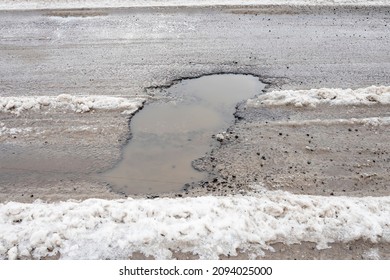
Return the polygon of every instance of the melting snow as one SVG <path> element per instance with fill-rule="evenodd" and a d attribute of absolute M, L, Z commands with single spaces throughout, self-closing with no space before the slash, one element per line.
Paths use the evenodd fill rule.
<path fill-rule="evenodd" d="M 371 117 L 369 118 L 360 118 L 338 119 L 315 119 L 309 120 L 287 121 L 281 121 L 267 122 L 271 125 L 290 126 L 318 125 L 328 126 L 340 124 L 357 125 L 368 125 L 373 126 L 390 125 L 390 117 Z"/>
<path fill-rule="evenodd" d="M 33 130 L 31 127 L 23 128 L 11 128 L 7 127 L 4 123 L 0 123 L 0 136 L 7 135 L 15 135 L 23 133 L 28 133 L 32 131 Z"/>
<path fill-rule="evenodd" d="M 131 114 L 138 110 L 142 105 L 145 99 L 139 98 L 113 97 L 111 96 L 77 96 L 65 94 L 57 96 L 32 96 L 10 97 L 2 97 L 0 100 L 0 112 L 13 113 L 17 115 L 26 110 L 39 110 L 44 108 L 49 109 L 65 109 L 81 113 L 88 112 L 92 110 L 122 110 L 124 114 Z"/>
<path fill-rule="evenodd" d="M 360 105 L 383 104 L 390 104 L 390 86 L 372 86 L 370 87 L 357 89 L 355 90 L 351 89 L 327 88 L 304 90 L 292 90 L 274 91 L 261 95 L 256 98 L 247 101 L 247 105 L 250 107 L 259 107 L 264 105 L 271 106 L 279 106 L 292 105 L 298 107 L 309 106 L 314 107 L 321 104 L 338 105 Z"/>
<path fill-rule="evenodd" d="M 161 198 L 152 200 L 144 199 L 110 200 L 90 199 L 80 202 L 61 202 L 49 204 L 37 201 L 32 204 L 27 204 L 11 202 L 0 205 L 0 258 L 8 258 L 29 257 L 38 258 L 59 253 L 63 259 L 116 259 L 126 258 L 136 251 L 162 259 L 172 258 L 172 250 L 197 254 L 203 259 L 217 259 L 219 254 L 234 255 L 237 249 L 248 250 L 255 256 L 262 254 L 264 249 L 273 249 L 268 245 L 277 242 L 283 242 L 288 244 L 306 241 L 315 242 L 319 249 L 327 247 L 331 242 L 346 242 L 359 239 L 367 239 L 373 242 L 390 242 L 390 197 L 330 197 L 303 195 L 296 195 L 281 191 L 269 191 L 259 187 L 253 193 L 243 196 L 218 197 L 212 196 L 179 199 Z"/>

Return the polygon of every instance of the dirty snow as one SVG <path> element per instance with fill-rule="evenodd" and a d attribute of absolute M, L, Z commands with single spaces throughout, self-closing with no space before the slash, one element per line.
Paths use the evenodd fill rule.
<path fill-rule="evenodd" d="M 330 197 L 303 195 L 296 195 L 281 191 L 270 191 L 258 186 L 249 195 L 220 197 L 210 196 L 176 199 L 171 198 L 112 200 L 89 199 L 81 202 L 61 202 L 49 204 L 37 201 L 31 204 L 11 202 L 0 205 L 0 259 L 29 258 L 39 258 L 60 253 L 62 259 L 116 259 L 126 258 L 136 251 L 161 259 L 172 259 L 172 250 L 197 254 L 203 259 L 216 259 L 221 254 L 235 255 L 238 248 L 249 251 L 252 257 L 262 254 L 264 249 L 273 249 L 268 244 L 279 242 L 289 244 L 307 241 L 316 243 L 318 249 L 326 248 L 331 242 L 345 242 L 361 239 L 366 239 L 375 242 L 390 242 L 390 197 Z"/>
<path fill-rule="evenodd" d="M 69 110 L 80 113 L 88 112 L 94 110 L 120 110 L 125 114 L 131 114 L 138 110 L 142 105 L 145 99 L 139 98 L 113 97 L 111 96 L 79 96 L 64 94 L 55 97 L 51 96 L 32 96 L 10 97 L 2 97 L 0 100 L 0 112 L 11 113 L 18 115 L 25 111 L 31 110 L 35 110 L 35 111 L 43 109 L 54 110 Z"/>
<path fill-rule="evenodd" d="M 199 6 L 222 5 L 305 5 L 386 5 L 390 4 L 389 0 L 114 0 L 110 1 L 106 0 L 53 0 L 49 1 L 45 0 L 22 0 L 18 1 L 14 0 L 3 0 L 0 4 L 0 9 L 50 9 L 57 8 L 90 8 L 113 7 L 132 7 L 167 6 Z"/>
<path fill-rule="evenodd" d="M 338 119 L 322 119 L 302 120 L 280 121 L 268 122 L 269 125 L 290 126 L 299 126 L 314 125 L 319 126 L 317 125 L 329 126 L 342 124 L 349 125 L 364 125 L 373 126 L 390 125 L 390 117 L 372 117 L 368 118 L 360 118 Z"/>
<path fill-rule="evenodd" d="M 315 107 L 322 104 L 335 105 L 360 105 L 383 104 L 390 104 L 390 86 L 372 86 L 367 88 L 351 89 L 327 88 L 304 90 L 292 90 L 274 91 L 261 95 L 256 98 L 247 101 L 247 106 L 251 107 L 272 106 L 283 106 L 290 105 L 298 107 L 307 107 L 305 106 Z"/>

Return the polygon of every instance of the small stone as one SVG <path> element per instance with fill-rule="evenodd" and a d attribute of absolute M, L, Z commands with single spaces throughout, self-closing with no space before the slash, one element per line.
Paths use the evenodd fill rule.
<path fill-rule="evenodd" d="M 219 133 L 216 135 L 217 142 L 218 141 L 222 142 L 225 138 L 223 134 Z"/>

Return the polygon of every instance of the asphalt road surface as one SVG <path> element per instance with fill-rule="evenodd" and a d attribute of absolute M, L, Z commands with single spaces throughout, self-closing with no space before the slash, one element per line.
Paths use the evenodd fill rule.
<path fill-rule="evenodd" d="M 0 11 L 0 97 L 80 95 L 143 97 L 149 102 L 167 97 L 159 90 L 182 79 L 222 73 L 252 74 L 267 84 L 266 91 L 282 89 L 341 88 L 359 88 L 374 85 L 390 85 L 390 7 L 310 7 L 264 6 L 254 7 L 232 6 L 207 8 L 200 7 L 22 11 Z M 387 116 L 389 108 L 385 106 L 332 108 L 324 106 L 312 110 L 259 108 L 247 108 L 244 103 L 237 107 L 236 120 L 229 129 L 233 137 L 215 146 L 204 158 L 194 162 L 194 166 L 210 173 L 209 181 L 193 184 L 183 192 L 158 195 L 176 196 L 212 194 L 245 193 L 250 184 L 260 182 L 268 187 L 302 194 L 363 196 L 370 195 L 389 195 L 388 181 L 390 168 L 389 143 L 390 134 L 386 127 L 365 127 L 353 125 L 286 127 L 267 125 L 266 120 L 368 117 Z M 90 197 L 119 198 L 124 194 L 115 193 L 95 175 L 111 168 L 121 157 L 121 150 L 130 137 L 129 118 L 118 111 L 83 113 L 41 110 L 24 112 L 19 116 L 0 112 L 2 127 L 15 128 L 21 133 L 0 133 L 0 166 L 11 161 L 19 162 L 19 170 L 1 170 L 0 201 L 15 201 L 30 202 L 38 198 L 49 201 L 65 200 L 69 198 L 82 199 Z M 308 242 L 292 252 L 283 245 L 267 258 L 359 258 L 370 245 L 363 240 L 348 244 L 337 244 L 329 251 L 316 251 Z M 387 244 L 381 244 L 380 254 L 385 257 L 389 252 Z M 307 145 L 320 147 L 314 155 L 307 152 Z M 366 160 L 377 163 L 357 167 L 358 162 Z M 325 153 L 321 147 L 330 147 Z M 33 161 L 41 156 L 41 162 Z"/>

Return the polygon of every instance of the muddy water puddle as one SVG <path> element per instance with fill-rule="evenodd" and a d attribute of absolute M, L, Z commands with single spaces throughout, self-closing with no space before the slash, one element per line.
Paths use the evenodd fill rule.
<path fill-rule="evenodd" d="M 169 192 L 182 190 L 185 184 L 199 181 L 206 178 L 207 174 L 195 170 L 192 166 L 193 161 L 207 154 L 217 142 L 212 136 L 226 130 L 234 121 L 235 106 L 240 102 L 260 93 L 264 86 L 257 77 L 246 75 L 214 75 L 193 79 L 184 80 L 163 91 L 165 98 L 147 105 L 131 119 L 130 125 L 132 137 L 124 148 L 121 161 L 110 170 L 99 174 L 95 173 L 108 165 L 97 163 L 94 154 L 97 148 L 81 146 L 83 150 L 76 153 L 71 151 L 67 145 L 41 144 L 37 143 L 29 145 L 23 144 L 0 143 L 0 186 L 27 186 L 32 188 L 36 186 L 55 185 L 56 182 L 78 180 L 96 181 L 108 183 L 115 192 L 127 194 L 145 194 Z"/>
<path fill-rule="evenodd" d="M 139 194 L 168 192 L 181 190 L 186 183 L 196 182 L 206 178 L 207 174 L 196 170 L 192 166 L 193 161 L 203 156 L 210 151 L 216 140 L 212 140 L 212 135 L 226 130 L 234 121 L 235 106 L 241 101 L 259 94 L 264 87 L 257 77 L 246 75 L 237 75 L 228 74 L 207 76 L 195 79 L 184 80 L 166 90 L 170 101 L 154 103 L 147 106 L 133 117 L 131 121 L 131 129 L 132 137 L 124 150 L 123 159 L 113 169 L 102 174 L 103 180 L 110 184 L 114 191 L 126 194 Z"/>

